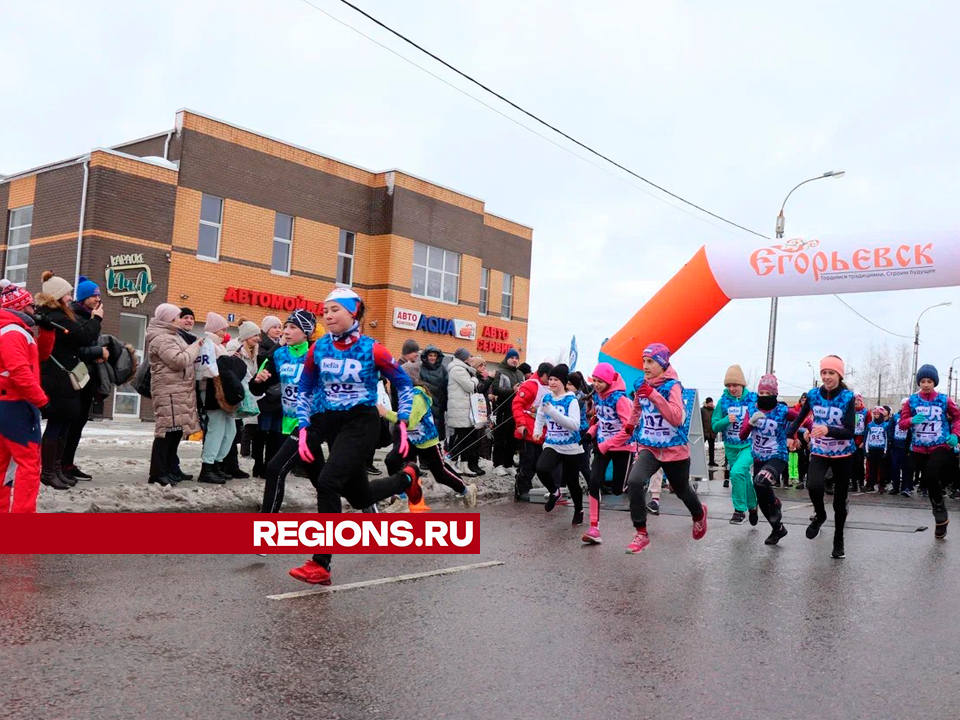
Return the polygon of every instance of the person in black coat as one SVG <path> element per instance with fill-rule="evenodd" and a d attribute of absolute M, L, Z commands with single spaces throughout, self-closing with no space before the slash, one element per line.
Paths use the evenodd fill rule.
<path fill-rule="evenodd" d="M 252 456 L 254 460 L 253 476 L 264 478 L 267 465 L 284 441 L 282 426 L 283 417 L 281 403 L 280 383 L 270 384 L 258 402 L 260 413 L 257 419 L 257 428 L 252 445 Z M 278 346 L 283 333 L 283 325 L 277 316 L 266 316 L 261 323 L 261 335 L 257 359 L 258 369 L 264 367 L 264 364 Z"/>
<path fill-rule="evenodd" d="M 80 421 L 83 415 L 82 388 L 75 388 L 70 374 L 77 376 L 86 370 L 85 362 L 96 362 L 96 352 L 103 358 L 106 351 L 98 345 L 103 314 L 102 307 L 93 308 L 88 319 L 77 315 L 71 304 L 73 300 L 73 286 L 65 279 L 55 276 L 51 270 L 42 274 L 42 291 L 35 297 L 40 325 L 55 328 L 56 339 L 50 358 L 41 364 L 41 385 L 51 401 L 42 411 L 47 423 L 41 443 L 41 483 L 58 489 L 75 485 L 77 480 L 63 473 L 62 461 L 71 425 Z"/>

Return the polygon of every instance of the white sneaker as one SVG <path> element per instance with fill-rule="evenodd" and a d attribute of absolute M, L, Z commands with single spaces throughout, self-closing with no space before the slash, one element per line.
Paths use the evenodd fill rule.
<path fill-rule="evenodd" d="M 407 512 L 409 508 L 409 504 L 397 496 L 393 496 L 388 504 L 383 507 L 382 512 L 388 513 Z"/>
<path fill-rule="evenodd" d="M 477 504 L 478 489 L 476 484 L 467 484 L 463 497 L 465 504 L 468 508 L 474 508 Z"/>

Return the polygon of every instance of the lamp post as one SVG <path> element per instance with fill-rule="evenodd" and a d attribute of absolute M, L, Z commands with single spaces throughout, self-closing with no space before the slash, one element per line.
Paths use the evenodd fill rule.
<path fill-rule="evenodd" d="M 915 326 L 914 350 L 913 359 L 913 378 L 915 382 L 918 367 L 919 337 L 920 329 L 920 320 L 927 311 L 939 307 L 952 305 L 952 301 L 947 301 L 929 307 L 922 311 Z"/>
<path fill-rule="evenodd" d="M 774 371 L 774 361 L 778 304 L 778 297 L 771 297 L 771 304 L 768 341 L 766 372 L 771 375 Z M 782 204 L 776 223 L 776 238 L 781 239 L 784 234 L 785 218 L 783 212 L 787 201 L 794 191 L 803 185 L 813 181 L 830 177 L 839 179 L 845 175 L 845 171 L 828 171 L 819 176 L 804 181 L 795 186 L 787 195 Z"/>
<path fill-rule="evenodd" d="M 948 382 L 947 391 L 948 396 L 953 396 L 953 372 L 954 364 L 960 357 L 960 356 L 954 358 L 951 362 L 948 375 Z"/>

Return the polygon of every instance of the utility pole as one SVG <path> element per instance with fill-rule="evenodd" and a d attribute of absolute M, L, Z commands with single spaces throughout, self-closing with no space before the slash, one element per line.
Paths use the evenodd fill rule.
<path fill-rule="evenodd" d="M 882 371 L 878 376 L 877 399 L 877 406 L 881 406 L 881 391 L 882 375 Z"/>

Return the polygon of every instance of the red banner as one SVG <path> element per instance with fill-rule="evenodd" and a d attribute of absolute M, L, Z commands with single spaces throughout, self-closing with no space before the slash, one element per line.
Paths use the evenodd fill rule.
<path fill-rule="evenodd" d="M 479 514 L 451 513 L 407 514 L 208 514 L 186 513 L 129 514 L 67 513 L 61 514 L 0 514 L 0 554 L 297 554 L 328 553 L 351 554 L 479 554 Z"/>

